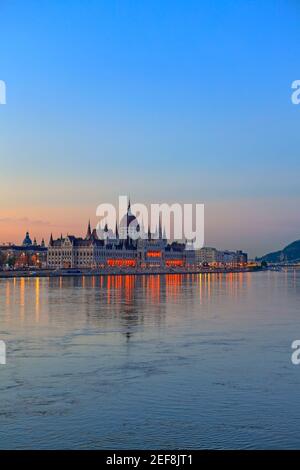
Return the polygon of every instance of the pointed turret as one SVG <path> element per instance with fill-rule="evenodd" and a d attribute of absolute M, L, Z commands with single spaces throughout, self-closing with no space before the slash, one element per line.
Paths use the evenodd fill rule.
<path fill-rule="evenodd" d="M 50 238 L 49 242 L 49 246 L 53 246 L 53 239 L 52 232 Z"/>
<path fill-rule="evenodd" d="M 91 237 L 92 240 L 97 240 L 99 239 L 97 233 L 97 229 L 93 229 L 93 231 Z"/>
<path fill-rule="evenodd" d="M 91 237 L 92 233 L 91 228 L 90 221 L 89 219 L 88 225 L 86 237 L 86 240 L 89 240 Z"/>
<path fill-rule="evenodd" d="M 117 222 L 116 221 L 115 234 L 115 238 L 118 240 L 119 239 L 119 235 Z"/>
<path fill-rule="evenodd" d="M 127 215 L 130 215 L 128 216 L 132 215 L 131 209 L 131 205 L 130 196 L 129 199 L 127 211 Z"/>
<path fill-rule="evenodd" d="M 45 248 L 43 247 L 45 247 L 45 242 L 43 237 L 42 239 L 41 243 L 41 247 Z"/>
<path fill-rule="evenodd" d="M 37 246 L 37 242 L 35 237 L 34 240 L 33 245 L 36 246 Z"/>

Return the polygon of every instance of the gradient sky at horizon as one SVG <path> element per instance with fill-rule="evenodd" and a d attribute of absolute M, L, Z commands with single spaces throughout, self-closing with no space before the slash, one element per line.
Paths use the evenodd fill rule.
<path fill-rule="evenodd" d="M 291 83 L 299 78 L 300 4 L 292 0 L 205 0 L 123 1 L 35 0 L 2 0 L 0 6 L 0 79 L 7 83 L 7 106 L 0 106 L 0 242 L 21 242 L 27 229 L 38 238 L 65 233 L 85 234 L 88 217 L 95 223 L 96 206 L 102 202 L 115 202 L 119 194 L 129 194 L 134 202 L 200 202 L 206 205 L 206 244 L 228 249 L 245 249 L 253 256 L 277 249 L 300 237 L 299 202 L 300 107 L 291 104 Z"/>

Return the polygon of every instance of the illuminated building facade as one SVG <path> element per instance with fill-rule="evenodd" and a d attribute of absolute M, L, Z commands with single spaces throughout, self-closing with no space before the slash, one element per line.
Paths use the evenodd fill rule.
<path fill-rule="evenodd" d="M 136 240 L 132 239 L 130 232 L 134 226 L 137 233 L 142 230 L 139 226 L 136 217 L 131 213 L 130 204 L 129 204 L 127 213 L 121 221 L 119 229 L 116 227 L 114 232 L 105 225 L 104 232 L 105 236 L 104 239 L 99 239 L 96 229 L 92 230 L 89 222 L 85 238 L 80 238 L 69 235 L 64 238 L 62 236 L 55 241 L 51 235 L 48 248 L 47 264 L 49 268 L 54 268 L 58 269 L 65 268 L 69 269 L 78 268 L 94 269 L 109 268 L 150 268 L 181 267 L 193 265 L 195 261 L 195 252 L 187 248 L 185 244 L 174 242 L 169 244 L 162 232 L 161 222 L 159 224 L 158 235 L 154 236 L 149 231 L 146 237 L 141 237 Z"/>
<path fill-rule="evenodd" d="M 10 266 L 15 268 L 19 268 L 34 267 L 39 268 L 46 267 L 47 261 L 47 249 L 43 239 L 39 245 L 34 237 L 33 243 L 30 237 L 29 232 L 26 232 L 22 245 L 7 244 L 0 246 L 0 251 L 2 254 L 2 266 Z"/>
<path fill-rule="evenodd" d="M 248 255 L 240 250 L 236 251 L 220 251 L 215 248 L 211 247 L 204 247 L 198 250 L 195 250 L 195 261 L 196 265 L 200 265 L 207 264 L 211 266 L 233 266 L 231 267 L 246 265 L 248 261 Z"/>

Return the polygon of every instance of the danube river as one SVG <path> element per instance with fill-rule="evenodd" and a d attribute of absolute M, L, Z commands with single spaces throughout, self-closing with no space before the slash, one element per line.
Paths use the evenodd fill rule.
<path fill-rule="evenodd" d="M 0 339 L 7 343 L 7 365 L 0 365 L 0 449 L 99 449 L 254 448 L 299 448 L 300 396 L 300 367 L 291 363 L 291 341 L 300 338 L 300 272 L 258 272 L 252 273 L 152 276 L 80 277 L 0 280 Z"/>

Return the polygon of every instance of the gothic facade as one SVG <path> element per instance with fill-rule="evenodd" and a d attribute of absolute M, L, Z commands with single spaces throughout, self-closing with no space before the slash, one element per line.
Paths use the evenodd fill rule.
<path fill-rule="evenodd" d="M 113 267 L 118 268 L 161 268 L 184 267 L 194 264 L 195 258 L 195 251 L 186 249 L 186 245 L 175 242 L 169 244 L 162 232 L 161 222 L 159 225 L 158 236 L 155 236 L 148 232 L 147 237 L 141 237 L 134 241 L 130 235 L 130 231 L 134 226 L 137 232 L 140 230 L 137 220 L 132 213 L 129 205 L 127 213 L 121 221 L 119 229 L 116 227 L 114 232 L 105 226 L 104 231 L 105 237 L 99 238 L 95 229 L 92 231 L 89 223 L 85 238 L 80 238 L 70 235 L 54 240 L 51 234 L 48 250 L 47 264 L 49 268 L 88 269 L 97 269 Z"/>

